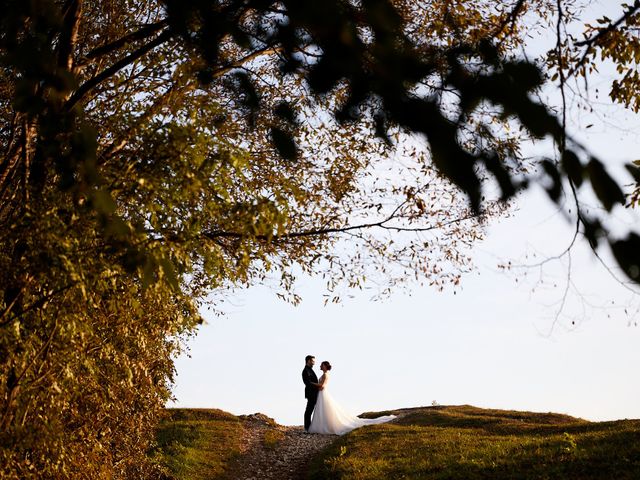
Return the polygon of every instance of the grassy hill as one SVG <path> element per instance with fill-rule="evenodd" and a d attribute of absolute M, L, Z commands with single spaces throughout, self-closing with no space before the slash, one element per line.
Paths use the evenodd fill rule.
<path fill-rule="evenodd" d="M 640 479 L 640 419 L 610 422 L 590 422 L 564 415 L 482 409 L 470 406 L 437 406 L 373 413 L 363 416 L 375 416 L 392 413 L 400 416 L 392 423 L 361 428 L 339 438 L 312 459 L 308 474 L 309 480 L 472 479 L 609 480 Z M 185 480 L 230 478 L 229 466 L 234 462 L 251 460 L 251 452 L 241 454 L 242 432 L 250 425 L 246 420 L 218 410 L 170 409 L 158 432 L 158 445 L 152 454 L 165 468 L 169 478 Z M 283 427 L 267 425 L 261 434 L 266 445 L 270 431 Z M 268 447 L 278 457 L 278 441 Z"/>
<path fill-rule="evenodd" d="M 160 464 L 166 472 L 166 479 L 208 479 L 223 478 L 231 462 L 241 453 L 242 423 L 240 418 L 226 412 L 215 409 L 167 409 L 156 434 L 156 446 L 150 453 L 156 462 Z"/>
<path fill-rule="evenodd" d="M 610 422 L 590 422 L 564 415 L 482 409 L 470 406 L 442 406 L 383 412 L 403 415 L 395 423 L 360 429 L 341 438 L 314 461 L 310 476 L 313 480 L 434 479 L 495 479 L 594 479 L 603 480 L 640 479 L 640 419 Z"/>

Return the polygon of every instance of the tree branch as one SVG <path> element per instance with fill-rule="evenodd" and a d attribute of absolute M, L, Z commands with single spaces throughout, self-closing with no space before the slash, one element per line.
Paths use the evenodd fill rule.
<path fill-rule="evenodd" d="M 0 428 L 4 430 L 8 425 L 11 419 L 10 415 L 12 407 L 19 390 L 19 384 L 23 377 L 36 361 L 49 347 L 53 339 L 58 327 L 58 318 L 57 314 L 54 318 L 54 324 L 52 329 L 45 342 L 35 355 L 15 378 L 13 379 L 8 387 L 6 395 L 6 405 L 0 421 Z"/>
<path fill-rule="evenodd" d="M 58 65 L 72 72 L 73 62 L 73 54 L 75 45 L 77 41 L 82 5 L 81 0 L 70 0 L 64 13 L 63 24 L 60 37 L 58 53 Z"/>
<path fill-rule="evenodd" d="M 518 0 L 518 1 L 507 17 L 503 20 L 494 34 L 494 38 L 502 34 L 506 27 L 510 24 L 510 31 L 512 32 L 514 29 L 516 20 L 522 9 L 526 1 L 527 0 Z"/>
<path fill-rule="evenodd" d="M 111 157 L 124 148 L 128 143 L 128 139 L 137 133 L 139 127 L 149 118 L 160 110 L 166 99 L 176 91 L 172 85 L 168 90 L 159 97 L 148 110 L 137 118 L 134 126 L 128 129 L 127 134 L 116 139 L 108 146 L 104 153 L 100 155 L 99 163 L 103 164 Z M 212 72 L 212 77 L 217 78 L 236 68 L 240 68 L 243 64 L 261 56 L 273 53 L 277 53 L 282 50 L 282 47 L 275 47 L 269 46 L 251 53 L 217 69 Z"/>
<path fill-rule="evenodd" d="M 100 73 L 88 80 L 77 89 L 65 104 L 65 109 L 70 110 L 83 98 L 85 94 L 105 80 L 109 78 L 125 67 L 131 64 L 158 46 L 170 39 L 172 35 L 169 30 L 164 30 L 160 35 L 150 42 L 144 45 L 104 70 Z"/>
<path fill-rule="evenodd" d="M 4 323 L 8 323 L 8 321 L 18 318 L 31 310 L 35 310 L 39 308 L 49 301 L 55 296 L 68 290 L 74 286 L 78 283 L 78 280 L 67 285 L 53 291 L 37 300 L 30 305 L 26 307 L 21 311 L 14 314 L 12 318 L 7 319 Z"/>
<path fill-rule="evenodd" d="M 610 23 L 607 27 L 600 30 L 597 34 L 592 37 L 579 42 L 574 43 L 577 46 L 587 46 L 588 50 L 593 47 L 594 44 L 604 36 L 618 28 L 622 24 L 638 11 L 640 10 L 640 0 L 636 0 L 633 6 L 614 23 Z"/>
<path fill-rule="evenodd" d="M 83 65 L 89 63 L 89 60 L 93 60 L 101 56 L 108 54 L 133 42 L 147 38 L 151 36 L 166 26 L 168 21 L 162 19 L 161 21 L 143 26 L 142 28 L 119 39 L 96 48 L 88 52 L 81 63 Z"/>
<path fill-rule="evenodd" d="M 276 242 L 281 240 L 304 237 L 324 235 L 336 233 L 345 233 L 357 230 L 362 230 L 372 228 L 379 228 L 399 232 L 423 232 L 435 230 L 444 227 L 469 220 L 478 218 L 482 216 L 474 213 L 465 216 L 438 224 L 424 227 L 404 227 L 389 225 L 387 224 L 395 218 L 395 213 L 382 220 L 375 222 L 335 227 L 312 229 L 302 231 L 270 236 L 264 235 L 259 235 L 251 237 L 258 240 Z M 248 236 L 243 233 L 223 231 L 215 231 L 211 232 L 204 232 L 203 236 L 210 240 L 214 240 L 218 238 L 242 238 Z"/>
<path fill-rule="evenodd" d="M 611 23 L 606 27 L 599 30 L 598 33 L 591 37 L 582 41 L 576 42 L 575 45 L 579 47 L 585 46 L 587 47 L 581 58 L 567 75 L 568 77 L 573 75 L 579 67 L 583 65 L 587 57 L 599 40 L 615 30 L 623 23 L 629 19 L 633 15 L 640 10 L 640 0 L 636 0 L 631 8 L 621 16 L 618 20 L 613 23 Z"/>
<path fill-rule="evenodd" d="M 269 46 L 258 50 L 257 50 L 237 60 L 231 62 L 217 69 L 212 72 L 213 77 L 216 78 L 221 76 L 233 69 L 238 68 L 250 61 L 263 55 L 274 53 L 278 53 L 284 50 L 282 46 Z"/>
<path fill-rule="evenodd" d="M 558 67 L 560 82 L 560 88 L 562 103 L 561 128 L 561 138 L 559 147 L 561 154 L 564 154 L 566 147 L 566 101 L 565 84 L 566 82 L 564 72 L 564 64 L 562 48 L 562 41 L 561 30 L 563 19 L 562 0 L 557 0 L 558 16 L 556 24 L 556 52 L 558 63 Z"/>

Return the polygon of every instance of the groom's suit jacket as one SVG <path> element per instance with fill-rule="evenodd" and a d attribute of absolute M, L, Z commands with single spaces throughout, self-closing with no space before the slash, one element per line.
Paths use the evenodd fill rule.
<path fill-rule="evenodd" d="M 319 383 L 316 375 L 312 368 L 313 367 L 306 366 L 302 372 L 302 378 L 305 385 L 305 399 L 313 398 L 317 397 L 318 393 L 318 388 L 311 383 Z"/>

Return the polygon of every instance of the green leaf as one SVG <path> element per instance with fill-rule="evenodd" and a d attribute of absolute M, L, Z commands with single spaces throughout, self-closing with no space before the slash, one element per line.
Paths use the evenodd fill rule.
<path fill-rule="evenodd" d="M 564 171 L 567 175 L 570 180 L 578 187 L 580 187 L 583 181 L 584 167 L 577 156 L 573 151 L 569 150 L 564 150 L 561 161 L 562 167 Z"/>
<path fill-rule="evenodd" d="M 587 167 L 590 181 L 596 195 L 607 211 L 610 211 L 617 204 L 624 204 L 625 200 L 624 194 L 619 186 L 606 171 L 601 162 L 594 158 L 592 158 Z"/>
<path fill-rule="evenodd" d="M 631 232 L 625 239 L 609 242 L 614 256 L 619 265 L 630 279 L 637 283 L 640 283 L 640 237 L 636 232 Z"/>
<path fill-rule="evenodd" d="M 562 186 L 561 177 L 558 171 L 557 167 L 555 163 L 548 159 L 543 159 L 542 164 L 543 168 L 549 177 L 552 182 L 550 186 L 546 188 L 547 192 L 549 196 L 553 201 L 557 203 L 561 197 L 562 191 Z"/>
<path fill-rule="evenodd" d="M 271 130 L 271 135 L 273 143 L 280 155 L 284 158 L 288 160 L 294 160 L 297 156 L 297 147 L 290 134 L 277 127 L 273 127 Z"/>
<path fill-rule="evenodd" d="M 281 102 L 275 107 L 274 111 L 275 115 L 290 124 L 294 125 L 296 122 L 295 113 L 291 106 L 288 102 Z"/>
<path fill-rule="evenodd" d="M 494 155 L 485 159 L 485 164 L 490 172 L 494 175 L 501 189 L 503 199 L 505 200 L 511 198 L 516 193 L 516 189 L 513 183 L 511 176 L 508 171 L 497 156 Z"/>
<path fill-rule="evenodd" d="M 160 258 L 159 262 L 165 277 L 173 290 L 178 291 L 179 289 L 179 283 L 178 278 L 173 263 L 170 259 L 164 258 Z"/>
<path fill-rule="evenodd" d="M 636 183 L 640 184 L 640 167 L 639 169 L 640 164 L 636 164 L 637 160 L 631 164 L 627 164 L 625 165 L 625 169 L 631 174 L 634 179 Z"/>
<path fill-rule="evenodd" d="M 148 256 L 143 266 L 142 285 L 145 290 L 147 288 L 154 283 L 156 279 L 155 276 L 156 268 L 156 264 L 151 256 Z"/>
<path fill-rule="evenodd" d="M 116 204 L 109 192 L 106 189 L 102 188 L 94 191 L 91 199 L 93 208 L 97 211 L 102 214 L 108 215 L 114 213 L 116 209 Z"/>

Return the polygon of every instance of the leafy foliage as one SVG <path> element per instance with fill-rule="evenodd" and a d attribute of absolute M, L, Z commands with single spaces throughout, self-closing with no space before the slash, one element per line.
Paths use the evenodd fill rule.
<path fill-rule="evenodd" d="M 637 0 L 632 3 L 619 2 L 619 17 L 614 19 L 604 16 L 591 23 L 582 24 L 582 39 L 571 33 L 580 21 L 579 6 L 569 2 L 558 2 L 557 45 L 548 55 L 548 65 L 553 73 L 551 79 L 559 82 L 564 97 L 567 84 L 572 81 L 580 91 L 581 84 L 588 85 L 589 77 L 597 72 L 601 64 L 609 62 L 614 66 L 617 77 L 611 83 L 609 97 L 614 101 L 622 104 L 637 113 L 639 109 L 640 85 L 637 69 L 640 59 L 637 31 L 640 20 L 640 4 Z M 620 267 L 633 282 L 640 280 L 638 252 L 640 247 L 637 233 L 629 231 L 624 239 L 610 234 L 603 218 L 592 218 L 582 206 L 579 195 L 574 188 L 581 188 L 583 180 L 587 180 L 604 209 L 609 212 L 617 205 L 637 206 L 640 195 L 640 178 L 636 165 L 630 164 L 626 166 L 636 185 L 630 195 L 625 195 L 618 179 L 614 180 L 604 167 L 602 161 L 589 155 L 584 147 L 575 142 L 575 151 L 568 150 L 561 144 L 563 169 L 570 182 L 577 212 L 578 224 L 594 249 L 606 238 Z M 584 167 L 578 158 L 578 150 L 584 151 L 585 155 L 590 157 Z"/>
<path fill-rule="evenodd" d="M 522 164 L 512 150 L 496 148 L 502 132 L 494 135 L 490 124 L 497 117 L 516 123 L 534 138 L 550 138 L 557 146 L 561 157 L 568 151 L 576 157 L 581 149 L 589 157 L 588 151 L 566 133 L 564 103 L 559 119 L 546 106 L 535 101 L 533 96 L 545 78 L 538 65 L 505 54 L 503 39 L 513 34 L 513 24 L 523 11 L 525 2 L 516 2 L 504 10 L 487 8 L 489 20 L 482 35 L 452 14 L 460 5 L 445 8 L 439 24 L 435 22 L 432 32 L 449 30 L 449 37 L 414 37 L 408 33 L 415 30 L 401 13 L 413 12 L 407 3 L 372 0 L 361 5 L 347 2 L 298 3 L 293 2 L 217 5 L 195 1 L 180 4 L 184 10 L 181 22 L 172 27 L 199 51 L 205 61 L 218 59 L 217 34 L 207 25 L 230 21 L 233 40 L 240 45 L 247 38 L 271 47 L 282 46 L 281 73 L 302 75 L 315 95 L 327 95 L 344 83 L 348 88 L 346 94 L 332 109 L 335 118 L 342 123 L 357 122 L 371 115 L 379 136 L 388 142 L 390 129 L 400 128 L 424 138 L 430 151 L 430 159 L 438 172 L 466 193 L 472 210 L 480 211 L 487 178 L 493 178 L 500 188 L 502 199 L 509 199 L 519 190 L 529 185 L 528 179 L 520 179 L 509 167 Z M 636 60 L 633 40 L 639 5 L 623 5 L 624 15 L 614 23 L 605 18 L 602 29 L 586 26 L 587 32 L 598 31 L 591 38 L 574 46 L 587 45 L 587 50 L 579 57 L 568 43 L 573 37 L 561 34 L 569 22 L 579 22 L 579 17 L 571 12 L 574 2 L 556 2 L 552 5 L 539 5 L 539 15 L 545 17 L 550 7 L 557 13 L 557 47 L 548 54 L 548 66 L 557 72 L 552 78 L 559 78 L 563 92 L 568 76 L 586 72 L 585 63 L 596 45 L 603 46 L 602 57 L 614 59 L 621 71 Z M 610 233 L 604 218 L 586 214 L 573 186 L 557 163 L 543 158 L 538 159 L 551 185 L 546 191 L 554 202 L 564 206 L 565 186 L 569 186 L 578 210 L 578 227 L 595 250 L 604 241 L 612 247 L 619 239 Z M 590 158 L 587 164 L 586 180 L 607 212 L 625 202 L 622 190 L 598 160 Z M 480 147 L 484 142 L 460 143 L 472 119 L 483 134 L 475 134 L 475 140 L 490 138 L 489 147 Z M 624 256 L 631 264 L 620 264 L 625 272 L 635 271 L 640 259 Z M 257 13 L 256 22 L 248 25 L 236 19 L 244 18 L 240 12 Z M 495 116 L 475 116 L 485 106 L 496 108 Z M 456 102 L 442 102 L 444 92 L 455 96 Z M 625 95 L 633 97 L 633 85 L 621 87 Z M 295 151 L 291 143 L 285 152 L 288 157 Z M 283 137 L 279 134 L 278 149 L 284 148 Z M 264 108 L 258 100 L 250 109 Z M 321 12 L 332 12 L 328 22 Z M 629 234 L 626 241 L 634 243 L 634 234 Z M 483 23 L 477 17 L 471 23 Z"/>
<path fill-rule="evenodd" d="M 612 83 L 609 94 L 611 99 L 622 104 L 636 112 L 640 111 L 640 77 L 638 73 L 638 66 L 640 62 L 640 41 L 637 37 L 637 30 L 640 25 L 640 3 L 635 1 L 631 3 L 620 2 L 620 17 L 613 20 L 605 16 L 596 20 L 595 24 L 585 24 L 582 39 L 570 38 L 573 42 L 573 48 L 568 59 L 568 66 L 574 72 L 584 76 L 593 71 L 597 71 L 597 63 L 607 59 L 613 62 L 618 76 Z"/>

